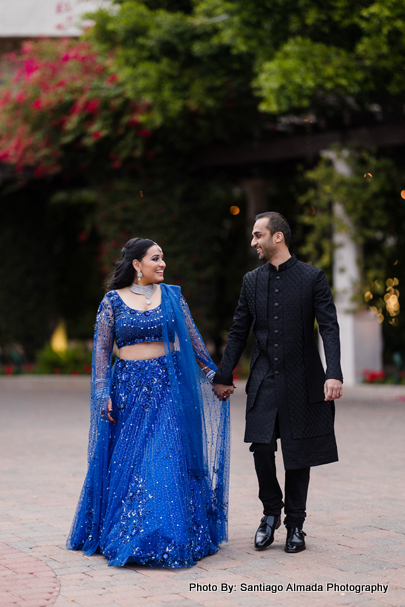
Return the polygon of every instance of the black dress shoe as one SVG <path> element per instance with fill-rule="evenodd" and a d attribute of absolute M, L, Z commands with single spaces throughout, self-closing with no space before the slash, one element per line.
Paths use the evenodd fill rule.
<path fill-rule="evenodd" d="M 304 536 L 306 536 L 305 531 L 304 533 L 300 527 L 287 527 L 287 535 L 285 549 L 286 553 L 297 553 L 302 551 L 306 549 L 305 541 Z"/>
<path fill-rule="evenodd" d="M 267 515 L 262 518 L 260 525 L 256 533 L 255 538 L 254 545 L 257 550 L 264 550 L 272 544 L 274 540 L 274 535 L 275 529 L 279 529 L 281 522 L 281 516 L 277 516 Z"/>

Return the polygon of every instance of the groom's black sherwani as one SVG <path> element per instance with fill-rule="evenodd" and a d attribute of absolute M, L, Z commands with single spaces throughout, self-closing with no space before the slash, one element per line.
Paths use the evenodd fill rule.
<path fill-rule="evenodd" d="M 338 460 L 334 429 L 334 402 L 324 402 L 324 381 L 330 378 L 341 380 L 339 330 L 332 295 L 323 271 L 313 266 L 298 261 L 293 254 L 278 270 L 268 262 L 244 276 L 239 300 L 220 367 L 214 379 L 214 383 L 232 385 L 232 373 L 245 347 L 251 326 L 256 337 L 252 353 L 250 372 L 246 387 L 247 399 L 245 442 L 270 443 L 274 438 L 275 422 L 278 415 L 277 431 L 281 439 L 285 470 L 309 467 L 332 462 Z M 323 342 L 327 366 L 325 375 L 316 344 L 314 326 L 316 317 Z M 269 390 L 259 389 L 265 385 L 273 385 Z"/>

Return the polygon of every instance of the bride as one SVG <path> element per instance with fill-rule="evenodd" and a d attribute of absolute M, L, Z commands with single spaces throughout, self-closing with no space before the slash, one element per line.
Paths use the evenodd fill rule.
<path fill-rule="evenodd" d="M 217 551 L 220 543 L 227 539 L 227 515 L 229 456 L 229 404 L 215 399 L 210 386 L 216 368 L 207 351 L 178 286 L 163 285 L 165 264 L 162 249 L 150 239 L 133 238 L 122 248 L 123 259 L 117 263 L 109 285 L 111 290 L 105 295 L 98 310 L 94 338 L 91 389 L 91 414 L 88 453 L 88 470 L 67 543 L 68 549 L 82 550 L 88 555 L 101 551 L 110 565 L 123 566 L 127 561 L 158 567 L 189 567 L 200 559 Z M 120 352 L 112 368 L 111 363 L 114 339 Z"/>

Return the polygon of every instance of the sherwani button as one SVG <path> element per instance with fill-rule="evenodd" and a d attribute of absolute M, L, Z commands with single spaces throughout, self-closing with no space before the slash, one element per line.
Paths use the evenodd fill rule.
<path fill-rule="evenodd" d="M 274 304 L 277 308 L 279 304 L 277 303 Z"/>
<path fill-rule="evenodd" d="M 275 315 L 274 320 L 278 320 L 278 316 L 276 316 Z"/>
<path fill-rule="evenodd" d="M 275 293 L 278 293 L 279 291 L 279 289 L 275 289 Z"/>
<path fill-rule="evenodd" d="M 279 371 L 275 371 L 275 375 L 278 375 L 279 373 Z"/>
<path fill-rule="evenodd" d="M 274 347 L 278 348 L 279 345 L 278 344 L 274 344 Z"/>
<path fill-rule="evenodd" d="M 276 279 L 279 280 L 280 278 L 280 276 L 276 276 Z"/>
<path fill-rule="evenodd" d="M 277 334 L 279 331 L 277 328 L 274 332 Z"/>
<path fill-rule="evenodd" d="M 274 361 L 278 362 L 276 361 L 280 360 L 276 357 L 275 359 L 274 357 Z"/>

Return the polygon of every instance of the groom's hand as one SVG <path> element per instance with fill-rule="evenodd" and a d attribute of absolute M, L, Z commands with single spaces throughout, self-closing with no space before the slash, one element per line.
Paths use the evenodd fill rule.
<path fill-rule="evenodd" d="M 329 379 L 325 381 L 324 387 L 325 401 L 329 401 L 341 398 L 343 392 L 342 383 L 340 380 L 333 379 Z"/>
<path fill-rule="evenodd" d="M 219 400 L 224 401 L 228 399 L 230 395 L 234 393 L 234 386 L 225 385 L 219 384 L 215 384 L 215 382 L 212 386 L 213 391 Z"/>

